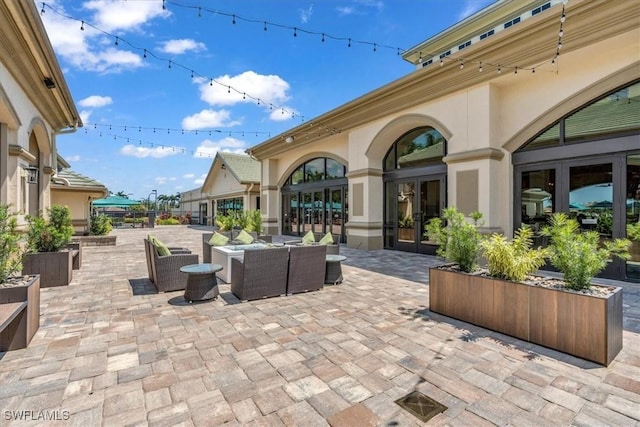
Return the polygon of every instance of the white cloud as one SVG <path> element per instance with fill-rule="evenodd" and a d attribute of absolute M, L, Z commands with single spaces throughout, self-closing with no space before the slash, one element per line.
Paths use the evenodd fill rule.
<path fill-rule="evenodd" d="M 68 162 L 77 162 L 81 160 L 81 156 L 79 155 L 74 155 L 70 156 L 65 156 L 64 159 Z"/>
<path fill-rule="evenodd" d="M 112 98 L 108 96 L 93 95 L 79 101 L 78 104 L 83 107 L 88 108 L 96 108 L 101 107 L 112 104 Z"/>
<path fill-rule="evenodd" d="M 184 173 L 183 178 L 188 179 L 194 178 L 195 176 L 195 174 L 191 173 L 187 174 L 185 174 Z"/>
<path fill-rule="evenodd" d="M 177 39 L 164 42 L 160 47 L 160 51 L 171 54 L 182 54 L 186 52 L 191 51 L 196 52 L 206 50 L 204 43 L 194 41 L 193 39 Z"/>
<path fill-rule="evenodd" d="M 490 0 L 465 0 L 463 8 L 458 14 L 458 20 L 461 21 L 475 13 L 479 10 L 483 8 L 490 3 Z"/>
<path fill-rule="evenodd" d="M 90 116 L 92 112 L 93 111 L 91 111 L 84 110 L 79 112 L 80 118 L 82 122 L 86 124 L 87 122 L 88 124 Z"/>
<path fill-rule="evenodd" d="M 202 174 L 199 178 L 194 180 L 194 184 L 201 185 L 203 184 L 206 178 L 207 174 Z"/>
<path fill-rule="evenodd" d="M 207 109 L 193 115 L 186 117 L 182 120 L 182 128 L 186 130 L 194 130 L 215 127 L 232 127 L 241 124 L 242 122 L 238 120 L 233 121 L 229 120 L 231 113 L 227 110 L 215 110 Z"/>
<path fill-rule="evenodd" d="M 167 182 L 168 178 L 166 177 L 157 177 L 153 179 L 156 184 L 165 184 Z"/>
<path fill-rule="evenodd" d="M 96 30 L 86 23 L 67 18 L 62 15 L 69 15 L 58 2 L 52 0 L 46 3 L 60 13 L 46 13 L 41 16 L 51 42 L 57 54 L 73 67 L 83 70 L 101 72 L 115 72 L 144 66 L 141 55 L 126 50 L 126 45 L 115 46 L 115 39 L 104 35 L 101 31 Z M 92 23 L 101 30 L 111 32 L 117 31 L 118 36 L 128 32 L 140 32 L 146 23 L 155 18 L 165 18 L 170 16 L 170 11 L 161 9 L 156 2 L 126 2 L 111 0 L 93 0 L 83 4 L 84 8 L 94 13 L 87 21 Z"/>
<path fill-rule="evenodd" d="M 201 142 L 194 153 L 194 158 L 214 158 L 217 152 L 221 151 L 223 152 L 244 153 L 245 147 L 245 142 L 231 137 L 226 137 L 218 141 L 214 141 L 207 139 Z"/>
<path fill-rule="evenodd" d="M 346 6 L 342 7 L 336 7 L 336 9 L 339 15 L 343 16 L 347 16 L 356 13 L 356 9 L 353 7 L 349 6 Z"/>
<path fill-rule="evenodd" d="M 313 13 L 313 4 L 312 4 L 306 9 L 298 9 L 298 11 L 302 23 L 308 23 L 308 22 L 311 17 Z"/>
<path fill-rule="evenodd" d="M 154 158 L 162 158 L 174 155 L 179 154 L 180 151 L 173 150 L 171 147 L 148 147 L 136 146 L 131 144 L 127 144 L 120 149 L 120 154 L 141 158 L 151 157 Z"/>
<path fill-rule="evenodd" d="M 234 105 L 240 103 L 257 103 L 257 98 L 266 108 L 271 104 L 277 105 L 290 99 L 287 93 L 290 87 L 289 84 L 277 75 L 262 75 L 258 74 L 253 71 L 247 71 L 243 73 L 235 76 L 224 75 L 213 79 L 218 83 L 209 84 L 211 83 L 201 79 L 197 81 L 200 85 L 200 98 L 211 106 L 228 105 Z"/>
<path fill-rule="evenodd" d="M 269 117 L 271 120 L 279 122 L 284 121 L 290 120 L 295 117 L 292 115 L 298 115 L 298 112 L 293 109 L 285 106 L 280 109 L 275 109 L 270 112 Z"/>
<path fill-rule="evenodd" d="M 160 7 L 159 2 L 133 1 L 106 0 L 91 0 L 83 4 L 83 8 L 93 12 L 93 20 L 96 24 L 96 26 L 107 32 L 120 31 L 140 31 L 140 27 L 155 18 L 168 18 L 172 13 L 167 9 Z"/>

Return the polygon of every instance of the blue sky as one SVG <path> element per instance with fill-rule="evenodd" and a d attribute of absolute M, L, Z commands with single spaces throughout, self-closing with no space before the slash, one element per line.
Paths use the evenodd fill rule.
<path fill-rule="evenodd" d="M 146 199 L 153 189 L 168 195 L 200 187 L 217 151 L 240 152 L 269 138 L 337 107 L 415 70 L 397 54 L 398 48 L 407 50 L 489 4 L 493 0 L 326 0 L 311 2 L 296 0 L 165 0 L 143 0 L 48 0 L 36 2 L 69 87 L 85 126 L 75 134 L 57 137 L 58 150 L 75 171 L 100 181 L 114 193 L 124 191 L 133 199 Z"/>

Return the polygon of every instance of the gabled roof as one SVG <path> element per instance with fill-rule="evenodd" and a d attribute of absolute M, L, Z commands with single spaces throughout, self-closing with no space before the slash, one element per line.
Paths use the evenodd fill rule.
<path fill-rule="evenodd" d="M 53 184 L 54 188 L 67 188 L 73 190 L 84 190 L 88 191 L 101 192 L 106 196 L 108 192 L 107 188 L 101 183 L 93 179 L 80 174 L 69 169 L 64 169 L 59 171 L 53 179 Z"/>
<path fill-rule="evenodd" d="M 260 162 L 245 154 L 237 154 L 225 152 L 218 152 L 214 160 L 214 164 L 218 160 L 233 174 L 240 183 L 260 183 Z"/>

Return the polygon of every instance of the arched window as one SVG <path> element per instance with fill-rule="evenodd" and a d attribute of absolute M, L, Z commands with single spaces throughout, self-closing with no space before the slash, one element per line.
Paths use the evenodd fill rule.
<path fill-rule="evenodd" d="M 344 178 L 346 173 L 346 166 L 333 159 L 327 158 L 316 158 L 306 162 L 298 167 L 288 178 L 284 186 L 320 181 Z"/>
<path fill-rule="evenodd" d="M 392 146 L 384 160 L 384 167 L 385 171 L 407 168 L 432 165 L 441 163 L 445 153 L 446 141 L 442 134 L 432 127 L 419 127 L 408 132 L 398 139 Z"/>
<path fill-rule="evenodd" d="M 522 147 L 517 151 L 526 151 L 584 142 L 604 138 L 609 138 L 637 133 L 640 129 L 640 82 L 636 82 L 603 97 L 562 118 Z"/>

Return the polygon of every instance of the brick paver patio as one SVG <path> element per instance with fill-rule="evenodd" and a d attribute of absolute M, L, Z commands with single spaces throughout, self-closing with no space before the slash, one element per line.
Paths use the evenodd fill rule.
<path fill-rule="evenodd" d="M 640 426 L 640 285 L 620 282 L 624 289 L 624 349 L 608 368 L 429 312 L 428 308 L 428 267 L 439 261 L 433 257 L 389 251 L 359 251 L 340 248 L 348 258 L 343 264 L 344 283 L 321 291 L 240 303 L 223 284 L 217 301 L 194 304 L 185 303 L 182 291 L 158 294 L 148 279 L 142 240 L 149 231 L 171 246 L 186 246 L 201 255 L 201 228 L 179 226 L 112 231 L 117 237 L 116 247 L 84 247 L 82 268 L 75 272 L 71 286 L 41 289 L 41 327 L 27 349 L 0 353 L 0 425 L 74 425 L 83 426 L 166 425 L 365 426 L 372 425 L 411 426 L 423 423 L 393 402 L 416 389 L 449 408 L 430 421 L 426 425 L 597 425 Z"/>

